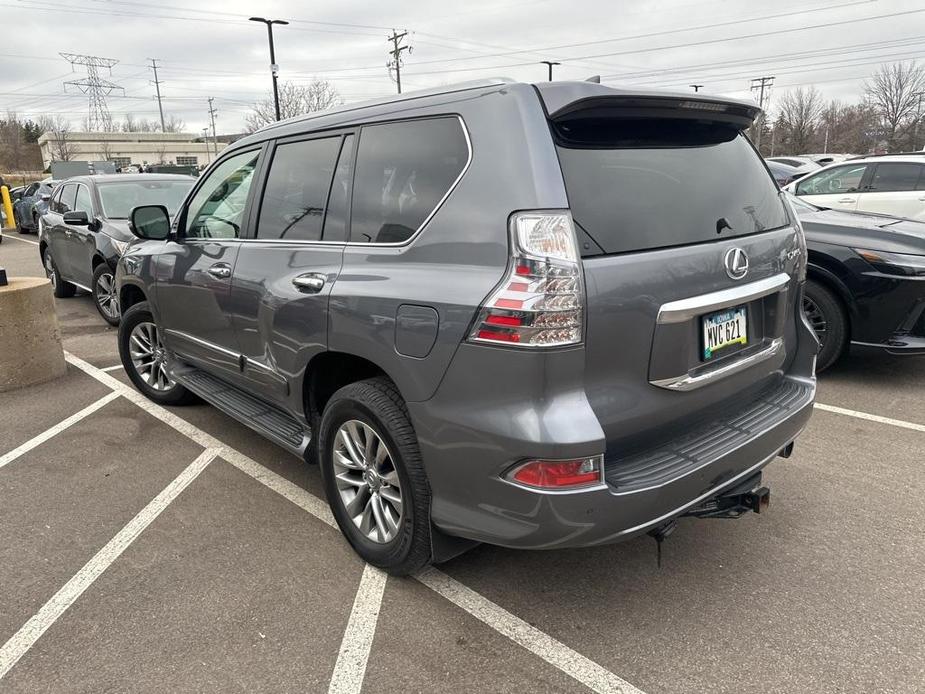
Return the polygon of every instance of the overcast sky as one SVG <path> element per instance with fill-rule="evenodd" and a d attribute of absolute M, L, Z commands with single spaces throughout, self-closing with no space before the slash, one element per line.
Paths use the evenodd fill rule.
<path fill-rule="evenodd" d="M 199 134 L 208 121 L 206 97 L 216 97 L 218 132 L 240 132 L 250 103 L 271 93 L 266 28 L 246 20 L 253 14 L 292 22 L 275 30 L 280 79 L 306 83 L 317 77 L 331 80 L 347 102 L 395 93 L 395 85 L 386 68 L 389 30 L 409 31 L 402 75 L 404 91 L 499 75 L 526 81 L 545 80 L 547 68 L 539 60 L 556 60 L 555 78 L 582 79 L 600 73 L 603 83 L 689 90 L 688 84 L 703 84 L 706 92 L 747 96 L 751 77 L 776 76 L 771 99 L 792 87 L 814 84 L 826 97 L 853 101 L 861 97 L 863 81 L 881 63 L 925 57 L 925 3 L 920 0 L 790 0 L 751 2 L 744 0 L 581 0 L 470 0 L 464 3 L 409 2 L 377 3 L 329 0 L 271 2 L 152 0 L 5 0 L 0 19 L 0 111 L 13 110 L 26 117 L 60 113 L 78 126 L 87 113 L 87 97 L 62 82 L 83 76 L 82 66 L 75 75 L 59 52 L 95 55 L 120 61 L 103 76 L 126 88 L 107 97 L 114 121 L 131 112 L 137 117 L 157 118 L 147 58 L 158 58 L 165 112 L 185 120 L 187 131 Z"/>

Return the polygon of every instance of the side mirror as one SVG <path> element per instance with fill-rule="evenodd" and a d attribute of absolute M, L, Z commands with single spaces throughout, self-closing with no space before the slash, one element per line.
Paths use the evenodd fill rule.
<path fill-rule="evenodd" d="M 84 211 L 72 211 L 64 213 L 63 218 L 63 223 L 77 226 L 84 226 L 89 225 L 89 219 L 88 214 Z"/>
<path fill-rule="evenodd" d="M 130 222 L 129 227 L 133 234 L 142 239 L 153 240 L 164 240 L 169 237 L 170 229 L 169 213 L 164 205 L 146 205 L 133 208 L 130 214 Z"/>
<path fill-rule="evenodd" d="M 47 193 L 40 195 L 40 199 L 45 202 L 47 202 L 51 199 L 51 195 Z"/>

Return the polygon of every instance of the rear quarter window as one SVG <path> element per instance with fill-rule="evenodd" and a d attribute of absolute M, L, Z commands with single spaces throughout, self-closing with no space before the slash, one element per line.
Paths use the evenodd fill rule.
<path fill-rule="evenodd" d="M 459 119 L 455 117 L 437 118 L 364 126 L 360 134 L 356 162 L 352 204 L 350 241 L 364 243 L 399 243 L 409 239 L 438 206 L 465 168 L 469 157 L 469 147 Z"/>
<path fill-rule="evenodd" d="M 595 241 L 605 253 L 619 253 L 705 242 L 760 232 L 786 226 L 789 221 L 777 187 L 760 158 L 741 132 L 731 126 L 676 119 L 582 119 L 554 126 L 558 152 L 573 217 L 577 225 Z"/>

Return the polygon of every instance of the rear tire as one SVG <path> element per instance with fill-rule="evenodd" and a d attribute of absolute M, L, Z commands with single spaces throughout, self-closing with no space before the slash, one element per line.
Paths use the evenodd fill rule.
<path fill-rule="evenodd" d="M 94 271 L 91 286 L 94 303 L 102 318 L 109 324 L 113 326 L 119 325 L 120 315 L 118 296 L 115 290 L 115 280 L 114 273 L 105 262 L 101 262 Z"/>
<path fill-rule="evenodd" d="M 51 281 L 55 298 L 68 298 L 73 297 L 76 291 L 76 286 L 62 279 L 52 256 L 50 248 L 46 247 L 43 254 L 43 262 L 45 267 L 46 275 Z"/>
<path fill-rule="evenodd" d="M 359 556 L 369 563 L 395 575 L 408 575 L 432 561 L 430 523 L 431 492 L 422 463 L 416 435 L 410 421 L 405 404 L 393 383 L 384 378 L 375 378 L 347 385 L 336 392 L 325 406 L 318 432 L 321 469 L 328 501 L 340 529 Z M 350 456 L 351 445 L 357 442 L 363 444 L 352 448 L 358 453 Z"/>
<path fill-rule="evenodd" d="M 163 405 L 180 405 L 194 402 L 197 398 L 184 387 L 169 378 L 166 373 L 166 353 L 160 340 L 160 333 L 155 323 L 147 302 L 140 302 L 131 306 L 122 317 L 118 336 L 120 357 L 124 368 L 135 387 L 149 399 Z"/>
<path fill-rule="evenodd" d="M 834 292 L 824 285 L 813 280 L 807 280 L 804 290 L 803 309 L 821 344 L 817 359 L 816 372 L 821 372 L 833 365 L 844 353 L 848 340 L 848 319 L 843 305 Z"/>

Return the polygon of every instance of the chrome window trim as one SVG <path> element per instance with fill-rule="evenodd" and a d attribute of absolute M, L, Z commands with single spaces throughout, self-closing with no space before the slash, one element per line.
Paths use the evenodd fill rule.
<path fill-rule="evenodd" d="M 780 273 L 767 278 L 735 287 L 666 303 L 660 307 L 657 318 L 657 324 L 667 324 L 682 323 L 705 313 L 754 300 L 784 290 L 791 279 L 787 273 Z"/>

